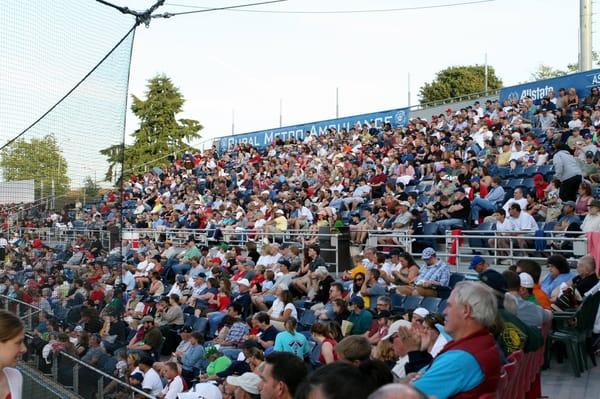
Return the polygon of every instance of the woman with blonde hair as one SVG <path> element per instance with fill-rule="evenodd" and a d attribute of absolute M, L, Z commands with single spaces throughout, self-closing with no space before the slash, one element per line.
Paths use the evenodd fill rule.
<path fill-rule="evenodd" d="M 15 367 L 18 360 L 22 354 L 26 353 L 27 349 L 24 344 L 24 326 L 21 320 L 11 312 L 0 310 L 0 369 L 2 369 L 2 373 L 0 373 L 0 399 L 21 399 L 22 395 L 22 375 Z"/>

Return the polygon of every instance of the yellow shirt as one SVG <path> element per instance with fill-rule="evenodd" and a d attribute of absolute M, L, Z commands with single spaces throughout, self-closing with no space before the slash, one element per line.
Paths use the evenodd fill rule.
<path fill-rule="evenodd" d="M 286 218 L 284 217 L 286 216 L 279 216 L 274 219 L 276 228 L 280 231 L 286 231 L 288 227 L 288 223 Z"/>

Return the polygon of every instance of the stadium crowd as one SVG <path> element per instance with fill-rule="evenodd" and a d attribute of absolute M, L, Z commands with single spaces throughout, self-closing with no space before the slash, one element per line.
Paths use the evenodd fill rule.
<path fill-rule="evenodd" d="M 29 348 L 43 357 L 47 368 L 60 349 L 160 398 L 388 398 L 476 398 L 497 389 L 502 363 L 515 351 L 535 352 L 545 344 L 541 328 L 551 322 L 553 311 L 575 307 L 600 291 L 595 256 L 576 258 L 577 270 L 573 272 L 565 255 L 547 256 L 547 272 L 527 254 L 549 254 L 549 248 L 538 249 L 530 238 L 539 230 L 564 231 L 575 235 L 600 233 L 600 202 L 595 194 L 600 177 L 597 130 L 600 126 L 600 96 L 594 87 L 585 99 L 574 98 L 570 89 L 548 94 L 537 106 L 531 98 L 502 104 L 491 101 L 433 116 L 430 120 L 414 118 L 403 128 L 366 123 L 341 131 L 331 128 L 323 135 L 307 134 L 303 140 L 279 139 L 263 150 L 241 143 L 224 152 L 187 153 L 163 166 L 127 179 L 121 199 L 117 192 L 106 193 L 98 204 L 61 212 L 47 211 L 16 221 L 5 211 L 0 222 L 15 234 L 0 238 L 1 294 L 42 308 Z M 416 237 L 458 228 L 475 230 L 485 224 L 499 236 L 488 244 L 500 254 L 509 248 L 507 234 L 519 235 L 514 244 L 526 252 L 520 259 L 504 259 L 507 269 L 500 274 L 481 255 L 473 256 L 469 266 L 479 281 L 463 281 L 439 255 L 436 241 L 420 240 L 421 265 L 408 251 L 397 232 Z M 100 238 L 76 236 L 70 246 L 50 247 L 26 229 L 40 226 L 68 229 L 108 230 L 115 226 L 161 232 L 115 248 L 104 248 Z M 321 254 L 316 235 L 321 227 L 349 230 L 350 241 L 362 251 L 336 276 Z M 191 236 L 182 248 L 170 239 L 171 229 L 205 230 L 207 245 L 199 245 Z M 574 249 L 563 242 L 550 245 L 571 257 Z M 118 387 L 109 383 L 104 396 L 121 397 Z M 377 245 L 364 245 L 372 235 Z M 68 380 L 70 367 L 61 375 Z M 593 332 L 600 335 L 598 321 Z"/>

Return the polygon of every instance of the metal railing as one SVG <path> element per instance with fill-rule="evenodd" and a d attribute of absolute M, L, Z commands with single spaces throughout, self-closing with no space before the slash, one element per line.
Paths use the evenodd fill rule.
<path fill-rule="evenodd" d="M 144 391 L 134 387 L 103 371 L 94 366 L 82 361 L 78 358 L 64 351 L 53 352 L 50 366 L 48 371 L 48 361 L 39 353 L 30 351 L 28 345 L 28 364 L 34 366 L 42 373 L 50 377 L 57 383 L 79 395 L 101 399 L 105 397 L 105 390 L 109 384 L 116 386 L 116 391 L 122 394 L 122 398 L 137 398 L 141 397 L 151 399 L 156 397 Z M 36 337 L 34 330 L 34 325 L 37 321 L 36 315 L 44 310 L 34 305 L 0 294 L 0 303 L 4 309 L 13 312 L 24 321 L 26 336 L 29 340 L 29 345 Z"/>
<path fill-rule="evenodd" d="M 440 100 L 423 103 L 409 107 L 410 111 L 422 110 L 442 105 L 465 101 L 472 100 L 484 97 L 495 96 L 500 94 L 500 89 L 489 89 L 485 91 L 467 94 L 455 97 L 452 97 Z"/>
<path fill-rule="evenodd" d="M 43 242 L 50 242 L 69 243 L 79 236 L 88 239 L 98 236 L 104 248 L 108 250 L 111 246 L 111 239 L 110 232 L 106 230 L 100 230 L 80 228 L 55 227 L 41 228 L 17 227 L 9 227 L 6 232 L 10 236 L 16 232 L 21 236 L 26 233 L 29 233 L 30 235 L 39 237 Z"/>

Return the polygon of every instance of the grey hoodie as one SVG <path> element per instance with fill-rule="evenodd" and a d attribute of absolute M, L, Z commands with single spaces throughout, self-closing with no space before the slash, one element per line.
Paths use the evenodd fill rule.
<path fill-rule="evenodd" d="M 555 167 L 555 178 L 557 178 L 562 182 L 572 177 L 583 174 L 575 158 L 566 150 L 559 150 L 554 154 L 553 159 L 553 163 Z"/>

